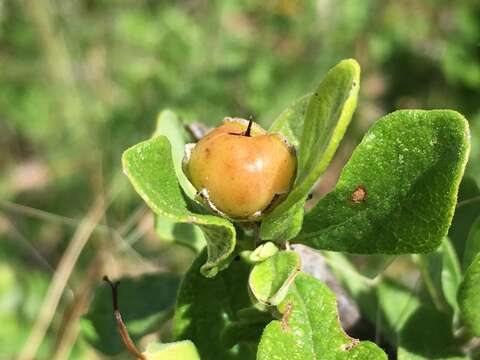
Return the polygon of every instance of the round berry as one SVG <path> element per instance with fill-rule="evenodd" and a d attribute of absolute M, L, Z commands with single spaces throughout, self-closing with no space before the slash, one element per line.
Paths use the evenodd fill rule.
<path fill-rule="evenodd" d="M 275 133 L 269 134 L 256 123 L 242 119 L 233 118 L 227 118 L 224 124 L 210 132 L 193 147 L 186 156 L 184 163 L 184 170 L 187 176 L 202 197 L 210 207 L 234 219 L 247 219 L 260 217 L 277 195 L 285 194 L 289 191 L 294 179 L 296 171 L 296 158 L 294 150 L 281 135 Z"/>

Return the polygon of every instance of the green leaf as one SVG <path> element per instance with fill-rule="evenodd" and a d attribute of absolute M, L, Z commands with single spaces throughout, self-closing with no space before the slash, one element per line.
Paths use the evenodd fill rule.
<path fill-rule="evenodd" d="M 468 260 L 464 257 L 468 257 L 472 260 L 471 254 L 467 255 L 465 251 L 467 239 L 474 223 L 480 216 L 480 190 L 474 179 L 468 176 L 464 176 L 461 182 L 458 195 L 458 201 L 457 206 L 448 235 L 452 242 L 456 250 L 459 257 L 462 261 L 462 269 L 465 270 L 468 266 Z"/>
<path fill-rule="evenodd" d="M 175 303 L 176 294 L 179 286 L 179 280 L 175 275 L 165 274 L 149 274 L 137 279 L 129 278 L 121 278 L 118 292 L 120 310 L 123 319 L 134 342 L 138 340 L 145 335 L 158 330 L 159 326 L 168 319 Z M 96 291 L 88 312 L 81 320 L 81 331 L 84 339 L 91 345 L 105 354 L 114 355 L 126 351 L 118 332 L 113 313 L 111 294 L 111 289 L 107 284 L 103 284 Z"/>
<path fill-rule="evenodd" d="M 267 215 L 262 221 L 260 231 L 260 237 L 263 239 L 269 239 L 279 243 L 286 241 L 295 237 L 300 231 L 302 226 L 304 214 L 304 204 L 306 197 L 305 197 L 290 208 L 279 214 L 271 216 Z"/>
<path fill-rule="evenodd" d="M 463 261 L 463 268 L 465 269 L 469 267 L 473 261 L 476 256 L 480 253 L 480 216 L 473 224 L 470 229 L 465 246 Z"/>
<path fill-rule="evenodd" d="M 247 289 L 248 276 L 251 266 L 242 260 L 232 262 L 228 268 L 213 278 L 204 278 L 199 272 L 200 265 L 206 260 L 206 254 L 204 250 L 197 258 L 185 276 L 178 295 L 174 322 L 174 335 L 176 340 L 192 340 L 196 345 L 202 360 L 232 359 L 245 360 L 255 358 L 246 346 L 237 346 L 228 350 L 220 341 L 223 332 L 233 322 L 239 320 L 236 314 L 242 308 L 250 307 L 251 303 Z"/>
<path fill-rule="evenodd" d="M 285 200 L 264 217 L 261 229 L 261 238 L 268 240 L 288 240 L 299 232 L 300 226 L 291 226 L 285 224 L 278 227 L 278 223 L 291 222 L 291 216 L 283 216 L 282 220 L 277 220 L 281 215 L 290 210 L 290 214 L 296 214 L 293 218 L 298 224 L 298 218 L 304 216 L 298 204 L 303 204 L 312 187 L 330 163 L 351 119 L 356 105 L 360 79 L 360 69 L 358 63 L 352 59 L 342 61 L 329 71 L 316 90 L 311 96 L 306 110 L 298 156 L 297 176 L 294 187 Z M 301 118 L 304 104 L 302 99 L 282 116 L 288 120 L 278 120 L 280 124 L 274 124 L 276 128 L 285 130 L 292 127 L 281 124 L 292 124 L 294 118 Z M 292 139 L 294 133 L 286 131 Z M 287 233 L 284 228 L 290 229 Z M 290 209 L 297 207 L 295 211 Z"/>
<path fill-rule="evenodd" d="M 439 245 L 446 234 L 455 209 L 458 188 L 469 153 L 469 137 L 468 124 L 464 117 L 456 112 L 448 110 L 423 111 L 419 110 L 396 111 L 379 120 L 366 135 L 343 170 L 335 190 L 320 200 L 312 210 L 305 216 L 302 231 L 294 241 L 319 249 L 367 254 L 380 253 L 386 254 L 419 253 L 432 251 Z"/>
<path fill-rule="evenodd" d="M 166 136 L 171 144 L 173 161 L 176 175 L 183 189 L 189 196 L 193 196 L 195 194 L 195 190 L 193 186 L 187 178 L 182 169 L 182 161 L 184 154 L 187 134 L 184 129 L 183 124 L 177 115 L 172 110 L 165 110 L 158 114 L 155 132 L 152 137 L 162 136 Z"/>
<path fill-rule="evenodd" d="M 206 244 L 205 237 L 199 227 L 186 223 L 178 223 L 161 216 L 157 216 L 155 224 L 155 229 L 157 234 L 162 240 L 177 243 L 188 247 L 198 253 L 204 248 Z"/>
<path fill-rule="evenodd" d="M 269 133 L 280 133 L 287 138 L 288 142 L 297 149 L 300 147 L 300 140 L 302 135 L 305 115 L 307 111 L 308 105 L 310 102 L 312 94 L 308 94 L 296 100 L 296 101 L 284 110 L 274 121 L 269 129 Z"/>
<path fill-rule="evenodd" d="M 426 359 L 459 360 L 468 359 L 462 353 L 460 349 L 460 344 L 455 340 L 452 330 L 452 320 L 450 316 L 427 307 L 419 307 L 408 320 L 402 329 L 400 336 L 400 347 L 398 351 L 398 360 L 419 360 Z"/>
<path fill-rule="evenodd" d="M 143 354 L 146 358 L 146 360 L 169 360 L 173 359 L 192 360 L 200 360 L 197 350 L 194 344 L 190 340 L 181 341 L 172 343 L 152 343 L 148 345 L 146 350 Z"/>
<path fill-rule="evenodd" d="M 289 290 L 288 295 L 278 307 L 278 309 L 282 315 L 282 319 L 272 321 L 265 329 L 258 348 L 257 360 L 277 360 L 334 359 L 387 359 L 385 353 L 373 343 L 367 341 L 361 342 L 348 336 L 341 328 L 339 324 L 335 296 L 328 287 L 312 277 L 304 273 L 299 273 Z"/>
<path fill-rule="evenodd" d="M 187 223 L 199 225 L 204 233 L 207 243 L 208 259 L 201 269 L 202 273 L 206 276 L 214 276 L 227 265 L 234 250 L 236 241 L 234 226 L 228 220 L 212 215 L 205 215 L 193 212 L 189 209 L 193 206 L 180 188 L 175 174 L 169 141 L 163 136 L 159 136 L 133 146 L 124 152 L 122 160 L 124 170 L 135 189 L 153 211 L 158 215 L 176 222 Z"/>
<path fill-rule="evenodd" d="M 172 157 L 177 178 L 184 191 L 192 198 L 195 193 L 195 189 L 183 172 L 181 163 L 183 158 L 187 135 L 184 129 L 183 123 L 175 113 L 169 110 L 164 110 L 157 117 L 156 129 L 152 137 L 163 136 L 167 136 L 172 148 Z M 175 222 L 168 218 L 157 214 L 156 219 L 156 229 L 157 233 L 162 240 L 179 243 L 188 247 L 197 252 L 199 252 L 205 245 L 205 239 L 200 229 L 192 224 Z"/>
<path fill-rule="evenodd" d="M 441 277 L 443 293 L 446 300 L 453 310 L 458 311 L 457 296 L 457 292 L 460 284 L 462 280 L 462 275 L 459 261 L 456 253 L 449 239 L 445 237 L 442 247 L 442 259 L 443 257 L 442 266 Z"/>
<path fill-rule="evenodd" d="M 265 305 L 278 305 L 286 296 L 289 287 L 300 270 L 301 265 L 299 255 L 293 251 L 280 251 L 262 262 L 255 265 L 249 277 L 249 287 L 256 299 L 261 303 Z"/>
<path fill-rule="evenodd" d="M 480 336 L 480 258 L 480 254 L 478 254 L 466 271 L 458 292 L 458 303 L 462 314 L 462 318 L 466 326 L 474 336 Z"/>
<path fill-rule="evenodd" d="M 306 112 L 298 158 L 298 175 L 297 186 L 308 186 L 308 191 L 329 164 L 343 136 L 355 110 L 360 83 L 360 66 L 355 60 L 350 59 L 342 61 L 329 71 L 317 89 L 312 95 Z M 305 184 L 302 182 L 309 179 Z"/>

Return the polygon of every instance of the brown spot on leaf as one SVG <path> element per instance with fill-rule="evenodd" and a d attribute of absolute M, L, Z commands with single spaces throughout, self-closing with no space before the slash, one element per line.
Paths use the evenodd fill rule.
<path fill-rule="evenodd" d="M 342 345 L 342 350 L 345 351 L 349 351 L 359 344 L 360 341 L 357 339 L 352 339 L 350 343 Z"/>
<path fill-rule="evenodd" d="M 282 317 L 281 324 L 281 329 L 285 332 L 290 330 L 289 323 L 288 325 L 289 318 L 293 309 L 293 305 L 292 301 L 288 301 L 286 305 L 285 310 Z"/>
<path fill-rule="evenodd" d="M 368 195 L 366 190 L 364 186 L 360 185 L 352 192 L 350 199 L 352 203 L 357 204 L 364 202 L 367 198 Z"/>

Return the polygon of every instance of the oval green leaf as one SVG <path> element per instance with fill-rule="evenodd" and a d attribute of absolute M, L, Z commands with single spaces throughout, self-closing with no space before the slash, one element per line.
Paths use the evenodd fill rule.
<path fill-rule="evenodd" d="M 260 237 L 265 240 L 286 241 L 295 236 L 300 229 L 303 215 L 303 204 L 310 190 L 329 165 L 352 117 L 356 104 L 360 81 L 360 68 L 357 62 L 352 59 L 342 61 L 329 71 L 316 90 L 309 98 L 308 104 L 302 125 L 303 114 L 305 107 L 305 98 L 301 99 L 290 108 L 286 110 L 274 124 L 273 129 L 283 131 L 290 140 L 295 144 L 300 128 L 302 132 L 298 150 L 298 165 L 296 182 L 292 190 L 285 200 L 263 218 Z"/>
<path fill-rule="evenodd" d="M 195 189 L 183 172 L 181 164 L 184 154 L 187 135 L 182 122 L 176 113 L 168 109 L 161 111 L 157 118 L 156 128 L 152 137 L 161 136 L 166 136 L 171 144 L 172 152 L 172 157 L 177 178 L 184 191 L 192 198 L 195 193 Z M 156 232 L 162 240 L 173 242 L 186 246 L 197 252 L 199 252 L 205 245 L 205 240 L 202 232 L 197 226 L 187 223 L 179 223 L 169 218 L 158 215 L 156 217 Z"/>
<path fill-rule="evenodd" d="M 361 342 L 348 336 L 340 326 L 338 318 L 336 300 L 334 294 L 327 286 L 310 276 L 301 272 L 296 277 L 294 283 L 290 287 L 287 296 L 278 307 L 283 319 L 272 321 L 264 330 L 258 349 L 257 360 L 278 360 L 333 359 L 387 359 L 386 354 L 373 343 L 366 341 Z"/>
<path fill-rule="evenodd" d="M 176 177 L 173 163 L 170 143 L 165 136 L 158 136 L 134 146 L 125 151 L 122 158 L 123 168 L 137 192 L 154 212 L 158 215 L 176 222 L 186 223 L 199 225 L 204 233 L 207 243 L 208 259 L 201 269 L 202 273 L 206 276 L 215 276 L 217 272 L 227 266 L 236 244 L 236 235 L 234 227 L 228 220 L 212 215 L 199 214 L 190 210 L 194 205 L 182 190 Z"/>
<path fill-rule="evenodd" d="M 469 133 L 467 120 L 460 114 L 450 110 L 405 110 L 395 112 L 379 120 L 366 135 L 343 170 L 335 189 L 317 203 L 315 207 L 305 216 L 302 230 L 294 242 L 300 242 L 318 249 L 367 254 L 380 253 L 386 254 L 419 253 L 430 252 L 439 246 L 449 227 L 455 208 L 459 184 L 463 174 L 469 151 Z"/>

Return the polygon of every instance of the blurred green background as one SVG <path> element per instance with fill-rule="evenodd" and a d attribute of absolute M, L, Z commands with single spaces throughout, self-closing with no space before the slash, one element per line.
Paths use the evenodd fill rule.
<path fill-rule="evenodd" d="M 252 117 L 266 126 L 290 103 L 313 88 L 329 68 L 345 57 L 355 57 L 362 66 L 361 95 L 355 118 L 336 159 L 318 191 L 326 192 L 334 183 L 339 170 L 370 124 L 384 114 L 400 108 L 452 108 L 464 114 L 472 124 L 472 152 L 467 172 L 480 181 L 480 34 L 480 4 L 478 0 L 307 0 L 215 0 L 163 1 L 143 0 L 0 0 L 0 359 L 11 359 L 23 349 L 35 323 L 40 344 L 36 359 L 89 359 L 102 358 L 79 337 L 78 319 L 88 306 L 92 290 L 105 272 L 114 277 L 166 269 L 181 274 L 194 256 L 185 248 L 159 241 L 152 229 L 152 217 L 121 173 L 121 151 L 152 134 L 157 113 L 166 107 L 177 111 L 185 122 L 198 121 L 217 125 L 224 116 Z M 58 285 L 51 294 L 46 292 L 52 282 Z M 52 302 L 42 306 L 45 297 Z"/>

